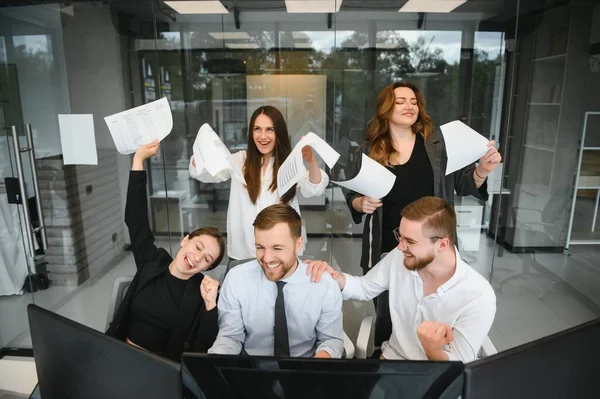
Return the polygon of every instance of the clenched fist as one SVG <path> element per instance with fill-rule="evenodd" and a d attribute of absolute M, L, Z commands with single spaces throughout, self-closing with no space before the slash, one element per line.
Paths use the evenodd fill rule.
<path fill-rule="evenodd" d="M 417 329 L 417 335 L 424 349 L 429 360 L 449 360 L 443 350 L 444 346 L 452 342 L 453 342 L 453 334 L 452 329 L 449 325 L 432 321 L 423 321 Z"/>
<path fill-rule="evenodd" d="M 205 303 L 206 310 L 212 310 L 216 306 L 217 294 L 218 294 L 219 282 L 205 275 L 202 280 L 200 287 L 200 292 L 203 299 Z"/>

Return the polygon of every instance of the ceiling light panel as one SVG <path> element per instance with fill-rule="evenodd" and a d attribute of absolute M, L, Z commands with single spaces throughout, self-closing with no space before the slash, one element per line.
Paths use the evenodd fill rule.
<path fill-rule="evenodd" d="M 398 12 L 406 12 L 417 13 L 421 12 L 428 13 L 448 13 L 452 11 L 458 7 L 466 2 L 468 0 L 409 0 Z"/>
<path fill-rule="evenodd" d="M 339 12 L 343 0 L 286 0 L 285 2 L 288 13 L 335 13 Z"/>
<path fill-rule="evenodd" d="M 206 1 L 165 1 L 164 3 L 173 9 L 180 14 L 226 14 L 229 12 L 220 1 L 204 0 Z"/>

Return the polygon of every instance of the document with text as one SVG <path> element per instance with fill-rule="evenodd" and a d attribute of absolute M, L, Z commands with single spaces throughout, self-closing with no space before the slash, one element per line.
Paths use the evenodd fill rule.
<path fill-rule="evenodd" d="M 160 99 L 104 118 L 106 122 L 118 152 L 122 154 L 128 154 L 133 153 L 140 147 L 151 142 L 155 139 L 161 141 L 170 133 L 173 127 L 173 121 L 170 107 L 167 98 L 164 97 Z"/>

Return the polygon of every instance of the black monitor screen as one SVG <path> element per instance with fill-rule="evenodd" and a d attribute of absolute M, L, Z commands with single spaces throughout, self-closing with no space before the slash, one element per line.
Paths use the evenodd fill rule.
<path fill-rule="evenodd" d="M 584 324 L 508 350 L 466 365 L 463 399 L 480 398 L 492 399 L 497 398 L 509 398 L 513 399 L 526 398 L 600 398 L 600 318 Z"/>
<path fill-rule="evenodd" d="M 299 398 L 323 399 L 344 398 L 437 398 L 455 381 L 460 381 L 464 365 L 460 362 L 385 361 L 371 360 L 308 359 L 304 358 L 280 359 L 269 357 L 221 356 L 185 353 L 182 360 L 184 374 L 189 374 L 207 399 L 260 398 L 284 398 L 288 399 Z"/>
<path fill-rule="evenodd" d="M 180 365 L 151 353 L 134 347 L 90 328 L 34 305 L 28 305 L 28 311 L 34 355 L 42 399 L 65 398 L 107 399 L 126 398 L 153 398 L 160 399 L 181 397 L 181 380 Z"/>

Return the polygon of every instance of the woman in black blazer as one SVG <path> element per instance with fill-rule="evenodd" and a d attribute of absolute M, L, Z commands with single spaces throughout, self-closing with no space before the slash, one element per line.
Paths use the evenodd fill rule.
<path fill-rule="evenodd" d="M 129 180 L 125 217 L 131 240 L 131 246 L 137 269 L 135 276 L 106 333 L 116 338 L 179 362 L 183 351 L 205 352 L 212 346 L 218 331 L 218 322 L 216 302 L 219 282 L 201 273 L 218 266 L 225 253 L 225 242 L 218 229 L 207 227 L 197 229 L 184 237 L 174 260 L 165 249 L 156 247 L 148 219 L 146 185 L 148 180 L 142 163 L 156 154 L 160 144 L 156 141 L 138 149 L 135 154 Z"/>

